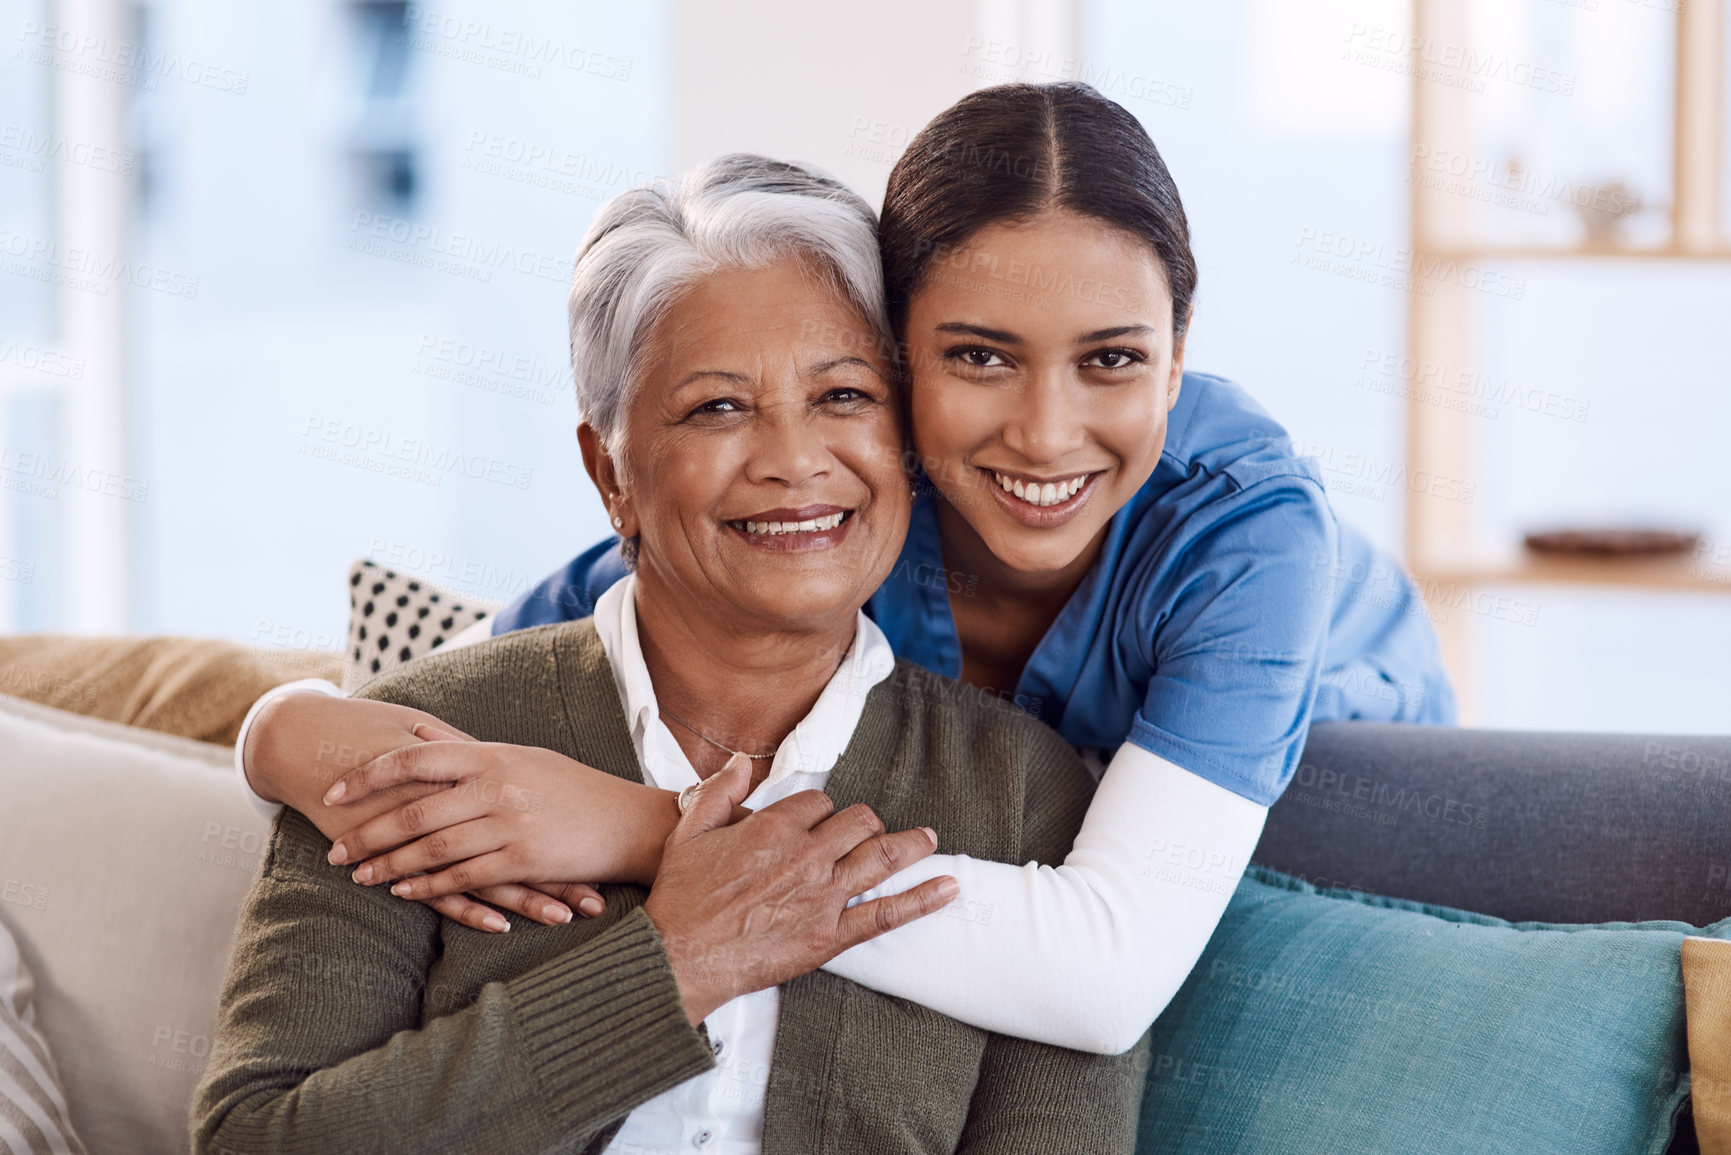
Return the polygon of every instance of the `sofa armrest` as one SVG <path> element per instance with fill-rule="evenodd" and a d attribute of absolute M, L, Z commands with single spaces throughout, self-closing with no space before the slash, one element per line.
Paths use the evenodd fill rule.
<path fill-rule="evenodd" d="M 1312 728 L 1298 773 L 1271 812 L 1254 860 L 1322 886 L 1340 886 L 1471 910 L 1517 921 L 1590 922 L 1673 918 L 1700 926 L 1731 915 L 1731 736 L 1671 736 L 1500 731 L 1372 723 L 1322 723 Z"/>

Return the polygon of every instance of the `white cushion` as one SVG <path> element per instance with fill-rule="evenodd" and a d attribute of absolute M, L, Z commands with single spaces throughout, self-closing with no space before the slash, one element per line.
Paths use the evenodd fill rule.
<path fill-rule="evenodd" d="M 500 607 L 498 603 L 477 599 L 413 575 L 400 573 L 363 558 L 349 568 L 350 619 L 342 689 L 352 692 L 371 679 L 445 645 L 490 618 Z"/>
<path fill-rule="evenodd" d="M 70 1123 L 70 1114 L 51 1049 L 36 1023 L 32 975 L 19 956 L 16 941 L 6 927 L 4 914 L 0 911 L 0 1150 L 25 1155 L 86 1155 Z"/>
<path fill-rule="evenodd" d="M 149 1155 L 187 1151 L 189 1102 L 209 1055 L 217 1004 L 238 911 L 256 872 L 270 824 L 248 807 L 234 781 L 230 749 L 86 718 L 0 695 L 0 910 L 36 980 L 36 1018 L 58 1063 L 74 1126 L 93 1155 Z"/>

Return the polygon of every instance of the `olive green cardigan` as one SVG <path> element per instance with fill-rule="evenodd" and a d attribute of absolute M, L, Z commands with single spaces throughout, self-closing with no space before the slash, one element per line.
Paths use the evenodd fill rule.
<path fill-rule="evenodd" d="M 325 860 L 330 844 L 300 813 L 284 810 L 243 912 L 222 997 L 215 1046 L 191 1113 L 196 1152 L 600 1152 L 633 1107 L 716 1065 L 704 1032 L 689 1025 L 662 945 L 636 886 L 605 886 L 606 914 L 550 928 L 518 919 L 506 936 L 475 932 L 377 887 L 361 887 Z M 765 1109 L 765 1155 L 937 1152 L 1078 1153 L 1132 1151 L 1148 1039 L 1124 1056 L 1102 1057 L 992 1034 L 818 970 L 785 984 Z M 930 824 L 949 851 L 1009 862 L 1061 860 L 1080 825 L 1093 785 L 1073 751 L 1049 729 L 989 697 L 902 662 L 869 695 L 858 729 L 827 782 L 837 807 L 868 802 L 891 829 Z M 549 748 L 619 776 L 642 780 L 607 658 L 587 620 L 522 631 L 411 664 L 368 685 L 359 695 L 425 709 L 481 739 Z"/>

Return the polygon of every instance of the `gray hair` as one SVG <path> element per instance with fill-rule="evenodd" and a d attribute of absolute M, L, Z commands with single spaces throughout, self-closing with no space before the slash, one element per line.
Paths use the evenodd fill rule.
<path fill-rule="evenodd" d="M 624 408 L 641 382 L 639 361 L 651 330 L 681 291 L 706 275 L 725 268 L 757 268 L 789 255 L 809 259 L 879 332 L 886 349 L 891 348 L 877 237 L 877 216 L 864 200 L 837 180 L 813 168 L 751 154 L 729 154 L 699 166 L 678 182 L 662 181 L 625 192 L 602 207 L 579 248 L 568 304 L 572 363 L 580 412 L 612 454 L 621 451 Z"/>

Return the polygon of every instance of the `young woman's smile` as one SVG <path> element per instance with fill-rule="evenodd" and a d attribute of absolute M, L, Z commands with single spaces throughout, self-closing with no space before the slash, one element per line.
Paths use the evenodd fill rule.
<path fill-rule="evenodd" d="M 938 262 L 911 298 L 906 331 L 915 447 L 928 476 L 945 498 L 940 515 L 1010 568 L 1028 575 L 1067 573 L 1090 559 L 1109 519 L 1148 479 L 1163 452 L 1166 416 L 1177 399 L 1182 371 L 1182 338 L 1174 340 L 1171 297 L 1162 263 L 1145 241 L 1095 219 L 1060 209 L 1025 220 L 988 226 Z"/>

